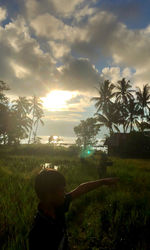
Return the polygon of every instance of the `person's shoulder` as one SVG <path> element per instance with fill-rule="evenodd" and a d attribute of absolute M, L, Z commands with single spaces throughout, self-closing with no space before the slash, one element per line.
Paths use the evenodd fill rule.
<path fill-rule="evenodd" d="M 72 201 L 72 197 L 70 193 L 66 193 L 65 196 L 65 200 L 67 200 Z"/>

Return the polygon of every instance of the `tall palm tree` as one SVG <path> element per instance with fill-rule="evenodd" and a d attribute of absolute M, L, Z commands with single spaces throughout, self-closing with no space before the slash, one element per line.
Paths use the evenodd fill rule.
<path fill-rule="evenodd" d="M 12 108 L 18 112 L 19 115 L 20 113 L 21 119 L 24 115 L 25 117 L 28 113 L 29 115 L 30 109 L 30 104 L 29 100 L 25 97 L 20 97 L 16 100 L 12 101 L 13 105 L 12 104 Z"/>
<path fill-rule="evenodd" d="M 10 109 L 9 114 L 8 120 L 9 124 L 7 131 L 8 138 L 8 142 L 9 144 L 16 143 L 20 143 L 20 139 L 24 139 L 27 138 L 28 134 L 31 124 L 31 119 L 27 116 L 25 116 L 25 115 L 21 117 L 20 115 L 21 114 L 16 111 L 18 110 Z"/>
<path fill-rule="evenodd" d="M 115 102 L 117 105 L 120 116 L 119 123 L 121 126 L 122 124 L 123 132 L 126 133 L 126 120 L 128 116 L 128 111 L 126 105 L 125 105 L 121 103 L 117 103 Z"/>
<path fill-rule="evenodd" d="M 102 110 L 107 110 L 107 105 L 111 103 L 112 103 L 111 100 L 114 96 L 114 92 L 113 94 L 112 92 L 115 86 L 108 80 L 106 80 L 102 83 L 99 83 L 99 88 L 96 88 L 98 92 L 99 96 L 97 97 L 95 97 L 91 98 L 91 101 L 95 101 L 96 103 L 95 102 L 95 106 L 97 110 L 98 113 L 100 110 L 104 111 Z"/>
<path fill-rule="evenodd" d="M 39 110 L 41 109 L 37 110 L 36 109 L 35 115 L 36 119 L 34 123 L 35 127 L 35 130 L 33 134 L 34 134 L 33 142 L 34 141 L 35 142 L 36 141 L 36 137 L 39 123 L 40 122 L 43 127 L 44 125 L 44 123 L 42 119 L 41 119 L 43 116 L 43 110 Z"/>
<path fill-rule="evenodd" d="M 136 93 L 138 104 L 141 110 L 141 116 L 142 122 L 144 121 L 144 117 L 147 117 L 148 119 L 150 112 L 150 88 L 149 84 L 146 84 L 144 85 L 142 91 L 138 86 L 137 89 Z"/>
<path fill-rule="evenodd" d="M 116 99 L 115 101 L 119 106 L 119 107 L 121 114 L 122 118 L 121 121 L 121 125 L 122 123 L 124 134 L 126 131 L 126 120 L 128 116 L 128 112 L 126 108 L 126 106 L 129 100 L 134 98 L 132 94 L 133 91 L 134 93 L 134 90 L 131 90 L 131 86 L 130 81 L 126 81 L 125 78 L 121 78 L 123 79 L 118 81 L 116 86 L 115 87 L 116 91 L 115 92 Z"/>
<path fill-rule="evenodd" d="M 125 125 L 126 130 L 127 130 L 129 126 L 130 128 L 130 132 L 134 130 L 134 126 L 137 125 L 138 121 L 138 117 L 140 113 L 139 105 L 135 101 L 134 99 L 129 99 L 129 100 L 126 106 L 127 114 Z"/>
<path fill-rule="evenodd" d="M 115 87 L 116 91 L 117 90 L 115 93 L 116 98 L 116 102 L 119 103 L 125 104 L 129 101 L 128 100 L 133 98 L 133 95 L 130 93 L 135 91 L 130 89 L 132 88 L 130 87 L 132 87 L 130 83 L 130 81 L 126 81 L 124 77 L 122 80 L 118 81 L 116 86 Z"/>
<path fill-rule="evenodd" d="M 96 116 L 98 122 L 100 122 L 99 126 L 105 126 L 109 129 L 109 133 L 111 134 L 115 131 L 113 130 L 114 128 L 118 131 L 116 132 L 120 132 L 119 127 L 118 129 L 118 125 L 120 125 L 120 122 L 121 118 L 120 113 L 117 107 L 117 104 L 115 103 L 110 103 L 112 104 L 108 104 L 107 111 L 105 109 L 105 113 L 104 111 L 103 115 L 98 113 L 96 113 L 97 118 Z"/>
<path fill-rule="evenodd" d="M 30 104 L 29 100 L 25 97 L 20 97 L 16 100 L 15 100 L 12 102 L 13 104 L 11 108 L 11 113 L 14 117 L 13 121 L 14 119 L 15 126 L 17 130 L 16 131 L 17 141 L 19 142 L 20 139 L 23 139 L 27 137 L 29 130 L 31 126 L 31 120 L 29 116 L 28 115 L 30 112 Z"/>
<path fill-rule="evenodd" d="M 43 108 L 42 104 L 42 100 L 39 98 L 35 96 L 33 96 L 31 100 L 30 98 L 30 111 L 32 114 L 32 118 L 31 127 L 29 135 L 28 144 L 30 143 L 32 132 L 34 133 L 34 138 L 35 138 L 39 122 L 39 121 L 43 115 L 43 111 L 42 108 Z M 33 132 L 34 128 L 35 124 L 36 125 L 36 129 L 35 132 Z"/>

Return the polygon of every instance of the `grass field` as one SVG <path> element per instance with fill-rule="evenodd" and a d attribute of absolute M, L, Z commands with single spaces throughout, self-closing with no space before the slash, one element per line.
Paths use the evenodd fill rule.
<path fill-rule="evenodd" d="M 113 158 L 114 165 L 107 168 L 107 177 L 116 176 L 120 178 L 119 183 L 113 187 L 103 186 L 84 195 L 71 203 L 70 209 L 66 216 L 68 228 L 69 240 L 71 249 L 90 250 L 109 250 L 114 249 L 122 250 L 127 249 L 146 250 L 150 249 L 150 236 L 149 238 L 150 227 L 150 160 L 134 159 L 125 159 Z M 63 156 L 58 154 L 53 156 L 47 154 L 43 155 L 20 155 L 10 154 L 6 153 L 1 153 L 0 164 L 0 245 L 2 249 L 21 250 L 28 249 L 28 241 L 27 236 L 31 226 L 38 202 L 34 190 L 34 179 L 37 173 L 41 168 L 41 164 L 48 162 L 60 166 L 59 170 L 65 175 L 67 182 L 67 191 L 70 191 L 82 182 L 98 179 L 97 166 L 99 158 L 89 157 L 85 162 L 81 162 L 79 157 L 68 155 Z"/>

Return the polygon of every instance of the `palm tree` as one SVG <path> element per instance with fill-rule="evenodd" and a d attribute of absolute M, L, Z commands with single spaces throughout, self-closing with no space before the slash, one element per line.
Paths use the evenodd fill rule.
<path fill-rule="evenodd" d="M 126 131 L 130 125 L 130 132 L 134 130 L 134 127 L 132 126 L 137 125 L 138 121 L 138 117 L 140 113 L 139 106 L 135 101 L 134 99 L 129 99 L 129 100 L 126 106 L 127 114 L 125 125 Z"/>
<path fill-rule="evenodd" d="M 129 101 L 128 100 L 133 98 L 133 95 L 130 93 L 135 91 L 130 89 L 132 86 L 130 85 L 130 81 L 126 81 L 124 77 L 122 80 L 118 81 L 116 86 L 114 87 L 118 90 L 115 93 L 116 98 L 116 102 L 119 103 L 125 104 Z"/>
<path fill-rule="evenodd" d="M 114 94 L 115 93 L 112 93 L 113 90 L 115 86 L 108 80 L 106 80 L 102 83 L 99 83 L 99 88 L 96 88 L 98 92 L 99 96 L 97 97 L 95 97 L 91 98 L 91 101 L 95 101 L 96 102 L 95 105 L 96 109 L 97 107 L 97 112 L 101 111 L 100 110 L 104 111 L 102 110 L 107 110 L 107 105 L 111 103 L 111 98 L 113 98 Z"/>
<path fill-rule="evenodd" d="M 36 125 L 35 129 L 34 134 L 33 132 L 34 136 L 33 140 L 35 143 L 38 128 L 39 122 L 40 122 L 43 127 L 44 125 L 44 123 L 42 119 L 41 119 L 43 116 L 43 110 L 37 109 L 35 113 L 35 117 L 37 118 L 34 123 L 35 127 Z"/>
<path fill-rule="evenodd" d="M 27 116 L 25 115 L 29 114 L 30 110 L 30 104 L 29 100 L 25 97 L 20 97 L 16 100 L 12 101 L 12 103 L 14 103 L 12 106 L 13 109 L 17 111 L 21 118 L 24 116 Z"/>
<path fill-rule="evenodd" d="M 42 101 L 40 100 L 41 99 L 35 96 L 34 95 L 30 101 L 30 111 L 32 114 L 32 118 L 31 127 L 29 135 L 28 144 L 30 143 L 32 132 L 34 128 L 35 124 L 36 125 L 36 129 L 34 133 L 33 131 L 34 135 L 34 139 L 35 138 L 39 122 L 39 121 L 43 115 L 42 105 Z"/>
<path fill-rule="evenodd" d="M 113 129 L 114 128 L 118 131 L 116 132 L 120 132 L 119 127 L 118 129 L 118 125 L 120 125 L 121 116 L 116 103 L 110 103 L 112 104 L 108 104 L 107 111 L 105 109 L 105 113 L 104 111 L 103 115 L 98 113 L 96 113 L 97 117 L 97 121 L 100 122 L 99 126 L 105 126 L 109 129 L 109 133 L 112 134 L 114 132 Z"/>
<path fill-rule="evenodd" d="M 116 91 L 117 90 L 115 93 L 116 98 L 115 102 L 119 105 L 119 109 L 122 117 L 121 121 L 121 125 L 122 123 L 124 134 L 126 131 L 126 120 L 128 116 L 128 112 L 126 108 L 126 106 L 129 100 L 134 98 L 132 94 L 130 93 L 135 91 L 130 89 L 131 88 L 130 81 L 126 81 L 124 77 L 123 79 L 118 81 L 116 86 L 115 87 Z"/>
<path fill-rule="evenodd" d="M 28 115 L 30 112 L 30 104 L 29 100 L 25 97 L 19 97 L 18 99 L 13 101 L 13 104 L 11 108 L 11 115 L 15 116 L 14 117 L 14 119 L 12 119 L 15 125 L 14 125 L 16 129 L 15 128 L 16 133 L 17 141 L 18 143 L 20 139 L 23 139 L 27 137 L 28 135 L 29 130 L 31 127 L 31 120 L 29 116 Z"/>
<path fill-rule="evenodd" d="M 148 117 L 147 118 L 149 117 L 150 109 L 149 105 L 150 103 L 150 88 L 149 84 L 145 84 L 143 87 L 143 90 L 142 90 L 138 87 L 137 86 L 138 91 L 137 89 L 136 93 L 138 104 L 141 110 L 141 117 L 143 123 L 144 117 Z"/>
<path fill-rule="evenodd" d="M 140 132 L 142 132 L 147 129 L 148 130 L 150 130 L 150 123 L 144 121 L 142 122 L 137 121 L 136 123 L 137 127 L 138 128 Z"/>
<path fill-rule="evenodd" d="M 31 124 L 31 120 L 28 116 L 24 116 L 20 117 L 20 113 L 19 113 L 15 110 L 14 109 L 10 109 L 9 114 L 8 120 L 9 124 L 8 129 L 7 127 L 8 144 L 16 143 L 17 145 L 20 141 L 20 139 L 24 139 L 27 138 L 28 134 Z"/>

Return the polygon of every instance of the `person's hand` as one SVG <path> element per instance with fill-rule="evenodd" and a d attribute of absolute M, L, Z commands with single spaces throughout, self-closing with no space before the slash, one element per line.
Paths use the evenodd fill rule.
<path fill-rule="evenodd" d="M 116 184 L 119 180 L 119 178 L 117 177 L 113 177 L 111 178 L 107 178 L 103 179 L 103 184 L 106 185 L 112 185 Z"/>

